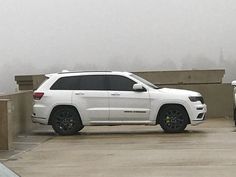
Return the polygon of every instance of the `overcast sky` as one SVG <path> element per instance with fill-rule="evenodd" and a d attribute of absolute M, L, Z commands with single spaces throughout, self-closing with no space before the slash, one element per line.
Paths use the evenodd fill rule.
<path fill-rule="evenodd" d="M 25 74 L 50 72 L 54 72 L 62 69 L 75 70 L 87 70 L 91 69 L 108 70 L 124 70 L 131 71 L 154 70 L 191 69 L 201 69 L 201 66 L 212 68 L 225 68 L 224 61 L 235 62 L 236 52 L 236 0 L 0 0 L 0 82 L 6 84 L 0 86 L 0 90 L 5 91 L 9 85 L 9 78 L 11 78 L 13 84 L 13 76 L 17 74 Z M 189 59 L 187 67 L 184 65 Z M 196 61 L 191 63 L 191 59 Z M 204 64 L 207 59 L 208 63 Z"/>

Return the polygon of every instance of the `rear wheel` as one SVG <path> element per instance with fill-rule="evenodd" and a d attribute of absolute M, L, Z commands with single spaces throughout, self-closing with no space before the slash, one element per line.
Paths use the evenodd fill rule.
<path fill-rule="evenodd" d="M 159 117 L 159 121 L 160 125 L 165 132 L 172 133 L 176 133 L 183 132 L 187 125 L 188 125 L 189 119 L 188 115 L 186 111 L 183 107 L 176 105 L 171 105 L 164 107 L 161 111 Z"/>
<path fill-rule="evenodd" d="M 52 126 L 55 132 L 59 134 L 60 135 L 72 135 L 81 130 L 84 126 L 83 126 L 80 118 L 76 110 L 72 108 L 68 107 L 63 107 L 58 109 L 53 113 L 52 118 Z"/>

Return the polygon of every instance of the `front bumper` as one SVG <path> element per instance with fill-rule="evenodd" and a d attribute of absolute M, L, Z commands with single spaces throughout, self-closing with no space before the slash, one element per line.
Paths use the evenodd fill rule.
<path fill-rule="evenodd" d="M 195 105 L 193 109 L 194 109 L 194 114 L 193 112 L 192 119 L 189 121 L 191 121 L 191 125 L 197 125 L 203 122 L 206 118 L 207 109 L 207 105 L 205 104 L 201 104 L 199 105 Z"/>

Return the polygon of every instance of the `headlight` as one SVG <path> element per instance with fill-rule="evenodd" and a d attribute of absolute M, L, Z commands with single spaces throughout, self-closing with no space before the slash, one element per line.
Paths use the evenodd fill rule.
<path fill-rule="evenodd" d="M 195 102 L 199 101 L 203 104 L 204 104 L 204 100 L 202 96 L 198 96 L 196 97 L 192 96 L 188 98 L 191 100 L 189 101 Z"/>

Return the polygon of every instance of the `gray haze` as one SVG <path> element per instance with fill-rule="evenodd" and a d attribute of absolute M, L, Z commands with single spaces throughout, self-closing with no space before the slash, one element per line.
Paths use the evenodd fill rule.
<path fill-rule="evenodd" d="M 203 69 L 226 68 L 227 74 L 225 80 L 230 81 L 234 78 L 236 79 L 235 61 L 236 53 L 236 0 L 19 0 L 0 0 L 0 58 L 1 62 L 0 67 L 0 91 L 8 92 L 13 91 L 15 87 L 13 76 L 19 74 L 34 74 L 59 71 L 63 69 L 74 70 L 120 70 L 133 71 L 156 70 L 193 69 Z"/>

